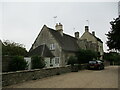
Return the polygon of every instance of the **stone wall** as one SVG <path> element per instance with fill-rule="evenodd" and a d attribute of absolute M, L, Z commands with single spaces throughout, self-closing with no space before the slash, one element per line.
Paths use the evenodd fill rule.
<path fill-rule="evenodd" d="M 104 64 L 106 66 L 110 66 L 110 61 L 106 61 L 105 59 Z"/>
<path fill-rule="evenodd" d="M 69 66 L 65 66 L 67 67 L 58 67 L 54 68 L 40 69 L 36 69 L 28 71 L 29 70 L 19 71 L 13 72 L 3 73 L 2 76 L 2 83 L 3 87 L 6 86 L 15 84 L 25 82 L 26 81 L 39 79 L 55 75 L 57 75 L 65 73 L 71 72 L 71 67 Z"/>

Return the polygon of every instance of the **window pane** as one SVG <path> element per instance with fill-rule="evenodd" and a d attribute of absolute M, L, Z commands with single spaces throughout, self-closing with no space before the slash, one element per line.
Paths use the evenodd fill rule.
<path fill-rule="evenodd" d="M 55 64 L 59 64 L 59 57 L 56 57 L 55 60 Z"/>

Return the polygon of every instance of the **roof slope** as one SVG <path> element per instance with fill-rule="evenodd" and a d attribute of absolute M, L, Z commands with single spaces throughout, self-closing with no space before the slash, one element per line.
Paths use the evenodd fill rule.
<path fill-rule="evenodd" d="M 29 50 L 28 56 L 32 56 L 37 55 L 43 57 L 54 57 L 54 56 L 50 51 L 46 45 L 44 44 L 45 45 L 41 45 L 30 51 Z"/>
<path fill-rule="evenodd" d="M 97 40 L 98 41 L 102 43 L 103 43 L 101 39 L 95 36 L 89 32 L 92 36 L 94 36 Z"/>
<path fill-rule="evenodd" d="M 96 40 L 100 42 L 103 43 L 101 39 L 93 35 L 92 33 L 88 32 L 87 33 L 88 33 L 96 39 L 98 39 Z M 85 31 L 81 37 L 84 36 L 84 35 L 86 32 Z"/>
<path fill-rule="evenodd" d="M 63 33 L 63 36 L 61 36 L 61 34 L 57 31 L 50 28 L 48 28 L 51 33 L 61 46 L 63 50 L 68 51 L 77 51 L 79 48 L 77 43 L 77 39 L 69 35 Z"/>

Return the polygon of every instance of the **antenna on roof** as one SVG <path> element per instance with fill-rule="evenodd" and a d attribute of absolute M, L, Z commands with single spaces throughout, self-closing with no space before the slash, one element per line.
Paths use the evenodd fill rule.
<path fill-rule="evenodd" d="M 75 32 L 75 27 L 73 27 L 73 31 Z"/>
<path fill-rule="evenodd" d="M 56 24 L 56 20 L 57 16 L 52 17 L 54 18 L 54 24 Z"/>
<path fill-rule="evenodd" d="M 89 25 L 89 20 L 86 20 L 88 27 Z"/>

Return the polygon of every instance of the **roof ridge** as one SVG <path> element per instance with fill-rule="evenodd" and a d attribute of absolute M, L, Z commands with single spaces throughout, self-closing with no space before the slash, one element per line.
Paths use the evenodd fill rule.
<path fill-rule="evenodd" d="M 68 34 L 63 33 L 66 35 L 72 38 L 76 39 L 76 38 Z"/>
<path fill-rule="evenodd" d="M 68 34 L 64 33 L 63 34 L 75 39 L 76 39 L 76 38 Z M 47 28 L 52 30 L 56 32 L 57 32 L 57 31 L 51 28 L 47 27 Z"/>
<path fill-rule="evenodd" d="M 78 47 L 76 40 L 78 40 L 76 38 L 70 35 L 63 33 L 63 36 L 61 36 L 61 34 L 57 31 L 53 29 L 48 27 L 49 30 L 54 37 L 58 42 L 62 48 L 64 50 L 69 51 L 67 50 L 72 51 L 77 51 Z"/>

